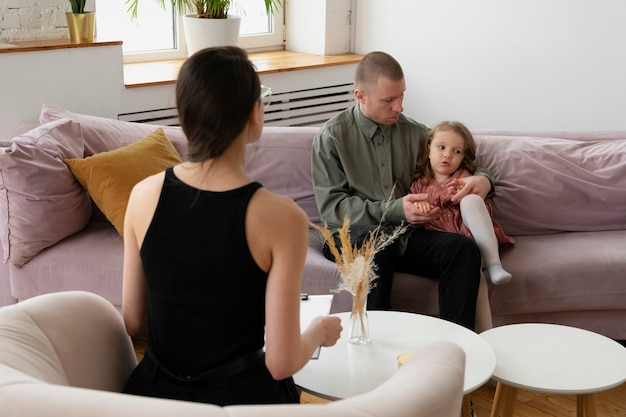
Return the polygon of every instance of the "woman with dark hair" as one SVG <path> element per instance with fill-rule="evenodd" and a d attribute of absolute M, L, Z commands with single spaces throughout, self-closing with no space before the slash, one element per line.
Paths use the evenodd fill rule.
<path fill-rule="evenodd" d="M 176 88 L 176 98 L 180 121 L 189 143 L 186 161 L 140 182 L 133 189 L 127 207 L 124 230 L 123 316 L 128 333 L 133 336 L 146 336 L 146 354 L 129 379 L 125 392 L 141 395 L 220 404 L 238 404 L 299 402 L 298 394 L 291 376 L 305 365 L 317 347 L 334 345 L 342 330 L 337 317 L 319 317 L 301 334 L 299 320 L 300 287 L 306 253 L 308 221 L 303 211 L 290 199 L 270 193 L 244 174 L 245 147 L 260 137 L 263 127 L 264 109 L 259 78 L 245 51 L 235 46 L 203 49 L 188 59 L 181 69 Z"/>

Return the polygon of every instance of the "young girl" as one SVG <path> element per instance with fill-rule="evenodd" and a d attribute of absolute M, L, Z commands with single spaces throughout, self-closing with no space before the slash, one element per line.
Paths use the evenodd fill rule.
<path fill-rule="evenodd" d="M 430 130 L 424 149 L 420 152 L 416 165 L 414 180 L 410 188 L 411 193 L 428 193 L 428 200 L 414 204 L 425 214 L 437 209 L 437 214 L 425 228 L 458 233 L 474 239 L 480 250 L 493 284 L 502 284 L 510 281 L 513 276 L 502 267 L 498 250 L 498 244 L 513 245 L 514 241 L 491 216 L 492 210 L 490 203 L 475 194 L 466 195 L 458 204 L 451 201 L 455 191 L 461 187 L 465 178 L 471 176 L 476 168 L 476 145 L 468 128 L 461 123 L 445 121 L 438 124 Z"/>

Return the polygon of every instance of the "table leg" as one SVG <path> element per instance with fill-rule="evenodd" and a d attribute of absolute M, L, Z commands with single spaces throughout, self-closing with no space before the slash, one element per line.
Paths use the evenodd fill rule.
<path fill-rule="evenodd" d="M 504 417 L 512 417 L 513 415 L 518 389 L 498 382 L 496 387 L 496 391 L 491 412 L 491 417 L 497 417 L 500 406 L 503 408 L 501 416 Z"/>
<path fill-rule="evenodd" d="M 461 417 L 472 417 L 471 412 L 470 396 L 471 395 L 467 394 L 463 396 L 461 413 Z"/>
<path fill-rule="evenodd" d="M 596 393 L 590 394 L 581 394 L 577 395 L 577 417 L 597 417 L 596 400 Z"/>

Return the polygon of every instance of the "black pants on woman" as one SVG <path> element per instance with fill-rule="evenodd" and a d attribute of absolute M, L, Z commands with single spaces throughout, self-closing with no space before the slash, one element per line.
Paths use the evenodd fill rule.
<path fill-rule="evenodd" d="M 475 323 L 476 301 L 480 279 L 481 254 L 474 241 L 460 234 L 428 230 L 417 228 L 411 232 L 405 252 L 400 256 L 398 239 L 375 255 L 374 261 L 377 266 L 378 277 L 375 281 L 375 286 L 368 295 L 367 308 L 371 310 L 391 310 L 390 298 L 394 272 L 403 272 L 439 280 L 439 306 L 441 318 L 461 325 L 474 331 Z M 350 230 L 352 244 L 361 244 L 376 226 L 365 226 L 353 225 Z M 334 260 L 327 244 L 324 244 L 324 254 L 329 260 Z M 335 239 L 339 248 L 338 236 L 334 234 Z"/>
<path fill-rule="evenodd" d="M 299 395 L 292 377 L 278 381 L 274 380 L 265 365 L 263 356 L 258 357 L 244 370 L 233 375 L 226 370 L 211 373 L 211 378 L 187 378 L 176 376 L 161 366 L 159 362 L 147 349 L 145 356 L 135 369 L 127 382 L 124 392 L 130 394 L 187 401 L 208 403 L 223 406 L 237 404 L 260 404 L 299 403 Z"/>

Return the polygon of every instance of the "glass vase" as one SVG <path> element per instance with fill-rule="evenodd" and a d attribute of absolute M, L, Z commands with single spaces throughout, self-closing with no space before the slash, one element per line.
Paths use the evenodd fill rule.
<path fill-rule="evenodd" d="M 369 323 L 367 313 L 367 296 L 359 297 L 353 295 L 353 302 L 352 311 L 350 316 L 349 329 L 349 342 L 358 345 L 366 345 L 370 342 Z"/>

